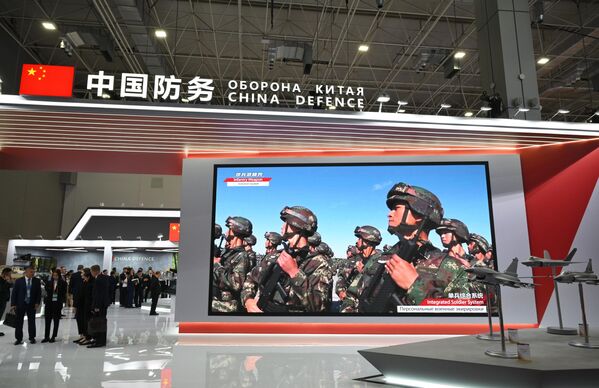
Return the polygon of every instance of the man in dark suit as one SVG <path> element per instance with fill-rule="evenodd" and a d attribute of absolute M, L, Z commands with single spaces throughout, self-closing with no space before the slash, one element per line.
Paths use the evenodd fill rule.
<path fill-rule="evenodd" d="M 110 284 L 109 277 L 101 273 L 100 265 L 93 265 L 91 268 L 91 275 L 95 278 L 92 291 L 92 317 L 98 317 L 105 320 L 107 315 L 107 308 L 111 305 L 110 294 Z M 106 344 L 106 337 L 107 335 L 106 330 L 102 332 L 94 335 L 94 343 L 86 347 L 89 348 L 104 347 Z"/>
<path fill-rule="evenodd" d="M 52 276 L 46 284 L 46 296 L 44 300 L 45 306 L 45 335 L 42 343 L 49 342 L 53 344 L 58 333 L 59 323 L 61 316 L 62 307 L 66 301 L 67 287 L 67 283 L 62 279 L 60 270 L 56 270 L 52 272 Z M 54 324 L 52 337 L 50 337 L 50 331 L 52 320 Z"/>
<path fill-rule="evenodd" d="M 160 279 L 159 281 L 160 275 L 160 271 L 155 271 L 150 281 L 149 289 L 150 291 L 152 300 L 151 305 L 150 315 L 160 315 L 156 311 L 157 304 L 160 294 L 161 290 Z"/>
<path fill-rule="evenodd" d="M 27 315 L 28 319 L 28 331 L 30 343 L 35 345 L 36 328 L 35 313 L 41 301 L 41 282 L 38 278 L 34 278 L 35 269 L 31 265 L 25 269 L 25 276 L 16 280 L 13 288 L 11 300 L 11 309 L 16 311 L 15 345 L 19 345 L 23 343 L 23 332 L 24 316 Z"/>
<path fill-rule="evenodd" d="M 77 299 L 79 290 L 81 289 L 83 281 L 82 274 L 84 267 L 83 265 L 78 265 L 77 270 L 76 272 L 71 275 L 70 282 L 70 287 L 71 293 L 73 296 L 73 300 Z"/>

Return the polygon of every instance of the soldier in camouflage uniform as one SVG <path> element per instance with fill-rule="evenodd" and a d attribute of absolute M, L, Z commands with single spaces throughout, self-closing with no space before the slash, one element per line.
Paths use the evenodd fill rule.
<path fill-rule="evenodd" d="M 309 254 L 308 238 L 313 235 L 317 228 L 317 218 L 311 210 L 300 206 L 284 207 L 279 216 L 283 222 L 281 234 L 290 245 L 276 256 L 265 258 L 258 267 L 252 270 L 244 284 L 241 299 L 248 312 L 258 313 L 263 312 L 258 305 L 266 306 L 264 312 L 324 312 L 328 305 L 329 290 L 332 274 L 328 259 L 322 254 L 317 252 Z M 272 295 L 263 295 L 264 287 L 278 266 L 283 274 L 279 282 L 281 287 L 276 289 Z"/>
<path fill-rule="evenodd" d="M 468 277 L 461 262 L 434 247 L 428 239 L 429 232 L 439 226 L 443 215 L 443 210 L 440 200 L 431 192 L 423 188 L 402 183 L 398 183 L 391 188 L 387 195 L 387 205 L 390 210 L 388 217 L 388 231 L 399 237 L 400 241 L 392 247 L 391 252 L 384 255 L 386 275 L 374 281 L 368 289 L 367 298 L 360 300 L 360 312 L 372 312 L 373 301 L 383 300 L 384 312 L 397 312 L 397 306 L 402 304 L 419 305 L 425 298 L 447 298 L 449 293 L 462 292 L 476 292 L 468 281 Z M 383 285 L 389 284 L 388 277 L 392 280 L 396 288 L 388 294 Z M 400 257 L 401 252 L 410 252 L 411 257 Z"/>
<path fill-rule="evenodd" d="M 220 246 L 221 245 L 224 238 L 223 234 L 222 233 L 222 227 L 218 224 L 214 223 L 213 234 L 213 245 L 212 256 L 213 258 L 217 258 L 221 257 L 222 252 Z M 220 241 L 218 245 L 214 242 L 218 239 L 220 239 Z"/>
<path fill-rule="evenodd" d="M 317 247 L 321 244 L 322 240 L 321 239 L 321 235 L 317 232 L 316 231 L 313 235 L 308 238 L 308 242 L 309 250 L 310 254 L 315 252 Z"/>
<path fill-rule="evenodd" d="M 278 247 L 282 244 L 283 240 L 282 236 L 276 232 L 267 232 L 264 234 L 265 242 L 265 255 L 257 255 L 256 265 L 258 266 L 266 256 L 273 255 L 277 255 L 282 251 Z"/>
<path fill-rule="evenodd" d="M 227 218 L 226 223 L 227 228 L 226 239 L 227 242 L 225 250 L 221 258 L 214 258 L 212 282 L 212 311 L 217 312 L 237 312 L 241 310 L 239 299 L 240 292 L 242 288 L 247 274 L 249 270 L 250 260 L 249 256 L 245 249 L 243 239 L 252 235 L 252 224 L 247 218 L 235 216 Z"/>
<path fill-rule="evenodd" d="M 490 245 L 487 240 L 483 237 L 474 233 L 470 233 L 468 241 L 468 245 L 467 245 L 469 253 L 472 258 L 471 262 L 471 266 L 480 266 L 493 267 L 492 260 L 487 260 L 487 254 L 490 250 Z"/>
<path fill-rule="evenodd" d="M 355 228 L 354 234 L 357 238 L 356 247 L 358 251 L 357 258 L 354 265 L 348 269 L 343 268 L 339 270 L 338 275 L 339 276 L 336 287 L 336 291 L 342 301 L 340 311 L 344 313 L 358 312 L 359 302 L 359 298 L 365 287 L 369 284 L 377 270 L 381 256 L 381 251 L 375 248 L 382 242 L 382 237 L 380 232 L 377 228 L 367 225 Z"/>
<path fill-rule="evenodd" d="M 467 243 L 470 234 L 466 225 L 462 222 L 456 219 L 446 219 L 442 219 L 440 224 L 436 231 L 440 238 L 443 245 L 446 249 L 444 252 L 457 259 L 466 267 L 470 267 L 471 257 L 467 254 L 462 245 L 462 244 Z"/>
<path fill-rule="evenodd" d="M 253 234 L 243 239 L 244 243 L 244 247 L 247 253 L 250 260 L 250 266 L 248 272 L 256 266 L 257 262 L 256 252 L 253 250 L 253 246 L 255 246 L 257 242 L 256 238 Z"/>

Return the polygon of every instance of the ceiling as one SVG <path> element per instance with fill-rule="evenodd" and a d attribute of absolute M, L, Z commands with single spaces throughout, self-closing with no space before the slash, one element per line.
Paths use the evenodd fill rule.
<path fill-rule="evenodd" d="M 472 0 L 436 0 L 386 1 L 380 10 L 374 0 L 288 0 L 284 1 L 250 0 L 26 0 L 0 3 L 0 27 L 41 63 L 76 66 L 75 97 L 88 98 L 85 83 L 87 74 L 103 70 L 108 73 L 131 72 L 174 75 L 187 79 L 197 75 L 218 80 L 214 104 L 223 104 L 227 81 L 233 79 L 287 82 L 299 82 L 303 90 L 314 84 L 339 84 L 365 87 L 367 110 L 378 110 L 377 96 L 384 91 L 392 97 L 383 107 L 383 111 L 396 112 L 398 99 L 407 101 L 406 113 L 435 114 L 442 102 L 451 104 L 448 115 L 462 116 L 466 110 L 478 111 L 482 91 L 478 67 L 478 44 Z M 533 40 L 536 58 L 546 54 L 551 60 L 547 65 L 537 67 L 543 118 L 550 119 L 560 107 L 571 112 L 554 120 L 585 121 L 599 106 L 599 93 L 593 92 L 590 77 L 599 73 L 599 1 L 554 0 L 544 2 L 544 20 L 542 24 L 533 24 Z M 268 61 L 273 48 L 284 46 L 312 47 L 313 63 L 310 74 L 304 75 L 304 61 L 298 57 Z M 465 50 L 466 54 L 462 71 L 450 80 L 445 78 L 441 61 L 457 49 Z M 71 31 L 91 37 L 94 43 L 76 47 L 70 57 L 60 46 L 60 38 Z M 58 28 L 55 32 L 45 30 L 40 22 L 52 20 Z M 164 29 L 168 36 L 161 40 L 153 35 L 156 29 Z M 369 52 L 361 53 L 356 48 L 363 43 L 369 44 Z M 290 100 L 284 106 L 293 107 L 294 101 Z M 533 10 L 536 0 L 528 2 Z"/>

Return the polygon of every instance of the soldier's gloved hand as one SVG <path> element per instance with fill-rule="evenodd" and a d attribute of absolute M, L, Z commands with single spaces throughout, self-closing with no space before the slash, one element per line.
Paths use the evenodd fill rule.
<path fill-rule="evenodd" d="M 257 300 L 252 298 L 246 300 L 245 305 L 246 310 L 250 313 L 260 313 L 264 312 L 257 306 Z"/>
<path fill-rule="evenodd" d="M 213 263 L 220 263 L 221 259 L 220 257 L 214 257 L 213 259 Z"/>
<path fill-rule="evenodd" d="M 286 252 L 282 251 L 277 261 L 277 262 L 283 271 L 287 273 L 291 278 L 295 277 L 299 271 L 297 263 L 293 257 Z"/>
<path fill-rule="evenodd" d="M 398 255 L 394 254 L 390 260 L 389 259 L 385 265 L 387 271 L 395 283 L 401 288 L 405 290 L 409 289 L 419 276 L 414 266 L 401 258 Z"/>
<path fill-rule="evenodd" d="M 356 268 L 360 274 L 361 273 L 362 273 L 364 266 L 364 265 L 361 260 L 358 260 L 356 263 Z"/>

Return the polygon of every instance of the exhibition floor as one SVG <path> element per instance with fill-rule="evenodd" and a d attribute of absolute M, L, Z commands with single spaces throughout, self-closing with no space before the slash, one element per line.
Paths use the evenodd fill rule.
<path fill-rule="evenodd" d="M 40 344 L 43 331 L 43 319 L 37 318 L 38 344 L 15 346 L 12 329 L 0 325 L 6 336 L 0 338 L 0 387 L 100 387 L 109 388 L 160 387 L 381 387 L 377 383 L 356 382 L 352 379 L 379 374 L 357 351 L 362 349 L 442 338 L 446 336 L 308 335 L 221 335 L 178 334 L 170 306 L 171 299 L 160 300 L 158 317 L 149 317 L 149 306 L 145 305 L 142 310 L 111 307 L 109 311 L 109 343 L 106 348 L 88 349 L 71 343 L 76 337 L 75 319 L 63 319 L 60 326 L 59 341 L 53 344 Z"/>

